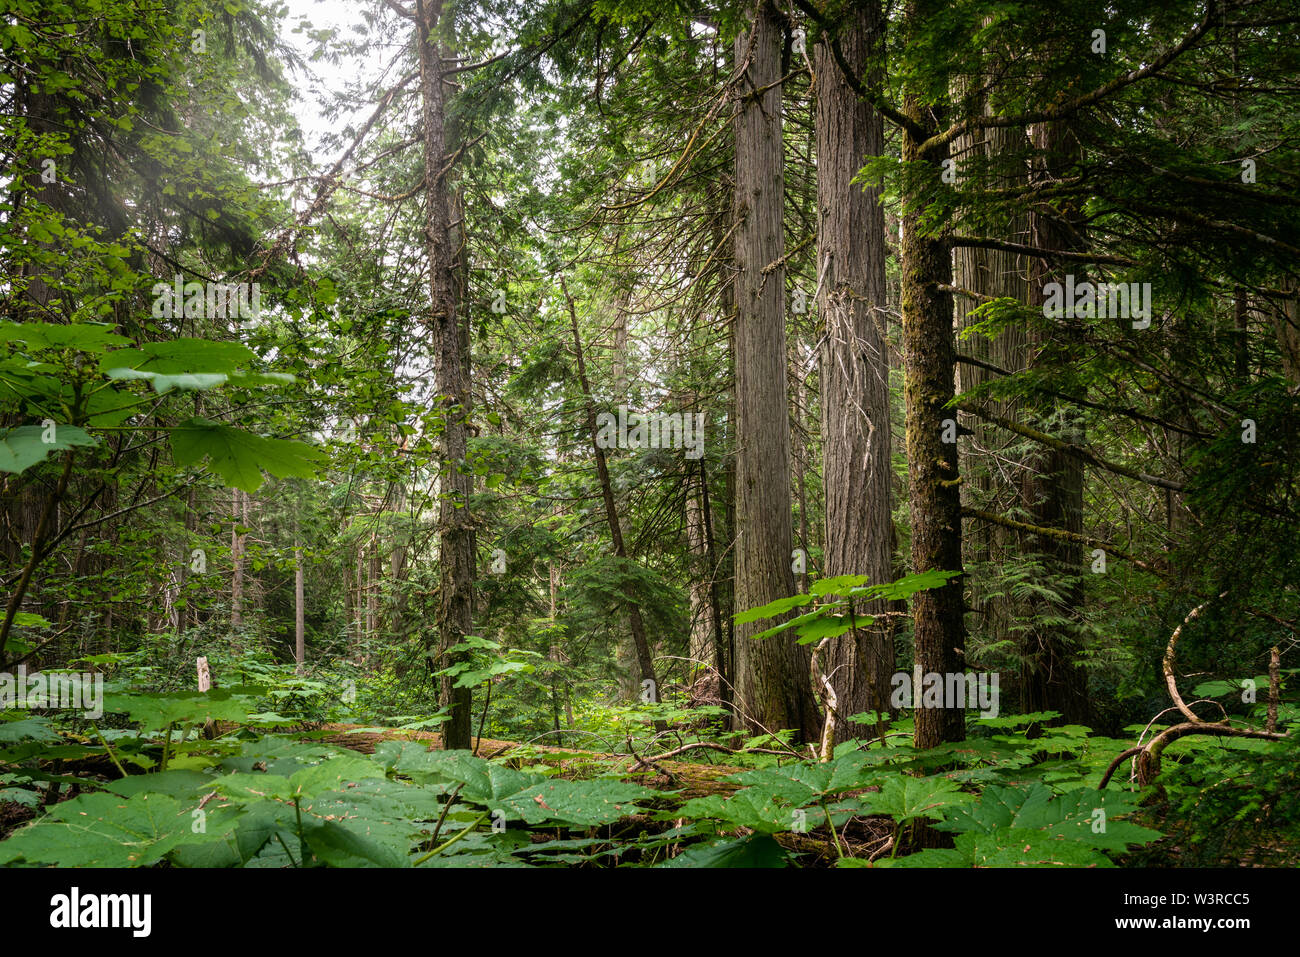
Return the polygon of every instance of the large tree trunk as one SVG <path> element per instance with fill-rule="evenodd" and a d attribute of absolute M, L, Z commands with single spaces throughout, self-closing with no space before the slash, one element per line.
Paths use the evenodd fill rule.
<path fill-rule="evenodd" d="M 963 541 L 964 561 L 986 568 L 985 589 L 969 581 L 970 603 L 984 644 L 1018 640 L 1013 631 L 1015 606 L 999 577 L 999 567 L 1018 553 L 1016 533 L 992 523 L 976 522 L 969 526 Z M 965 506 L 1000 514 L 1013 511 L 1020 503 L 1019 474 L 1008 474 L 1007 434 L 981 418 L 963 413 L 958 420 L 973 433 L 963 467 L 962 499 Z M 954 286 L 972 294 L 955 296 L 957 326 L 962 330 L 977 321 L 969 314 L 989 298 L 1007 297 L 1023 303 L 1030 300 L 1025 258 L 1009 251 L 960 247 L 953 251 Z M 990 187 L 1004 189 L 1027 185 L 1023 156 L 1027 141 L 1021 128 L 992 128 L 957 137 L 952 151 L 964 178 L 981 174 Z M 990 340 L 979 334 L 965 339 L 960 350 L 978 360 L 1012 372 L 1022 371 L 1028 362 L 1028 342 L 1023 326 L 1010 326 Z M 1019 210 L 998 223 L 997 236 L 1010 242 L 1029 243 L 1028 214 Z M 958 363 L 958 392 L 966 393 L 995 378 L 989 370 L 969 363 Z M 983 404 L 1004 418 L 1015 419 L 1018 402 L 986 399 Z M 990 114 L 992 105 L 982 97 L 971 109 Z"/>
<path fill-rule="evenodd" d="M 456 311 L 454 263 L 449 226 L 447 186 L 442 173 L 446 149 L 441 55 L 433 34 L 442 10 L 442 0 L 416 0 L 418 46 L 422 107 L 424 184 L 426 213 L 425 246 L 428 263 L 431 310 L 426 323 L 432 338 L 435 377 L 444 420 L 440 461 L 439 546 L 440 590 L 437 616 L 438 664 L 443 669 L 464 660 L 463 653 L 451 651 L 472 631 L 475 542 L 468 506 L 474 480 L 467 464 L 468 422 L 472 407 L 469 368 Z M 470 748 L 472 689 L 454 687 L 453 677 L 440 676 L 440 703 L 450 710 L 450 719 L 441 727 L 445 749 Z"/>
<path fill-rule="evenodd" d="M 886 292 L 884 219 L 877 188 L 865 189 L 851 182 L 866 158 L 884 152 L 882 118 L 852 90 L 824 37 L 814 50 L 817 79 L 816 145 L 817 149 L 819 310 L 825 331 L 819 356 L 820 370 L 826 541 L 824 567 L 826 577 L 862 573 L 878 584 L 892 578 L 892 544 L 889 373 L 885 323 Z M 846 718 L 859 712 L 888 710 L 894 661 L 892 633 L 882 618 L 876 625 L 836 640 L 827 651 L 824 668 L 836 692 L 839 738 L 867 734 L 867 727 L 847 724 Z M 868 51 L 881 45 L 883 25 L 880 7 L 875 2 L 856 9 L 841 25 L 838 40 L 845 63 L 859 76 L 866 70 Z M 878 615 L 888 609 L 882 601 L 860 610 Z"/>
<path fill-rule="evenodd" d="M 951 254 L 944 237 L 923 231 L 921 199 L 912 188 L 904 197 L 901 302 L 905 363 L 905 406 L 913 571 L 962 571 L 960 496 L 956 442 L 944 442 L 944 420 L 956 417 L 947 406 L 954 394 L 953 298 L 937 287 L 951 284 Z M 913 601 L 915 662 L 924 674 L 965 672 L 964 649 L 965 644 L 963 583 L 960 575 L 941 588 L 918 592 Z M 962 708 L 925 707 L 919 688 L 913 688 L 916 748 L 927 748 L 966 737 Z M 917 138 L 906 128 L 902 131 L 904 164 L 926 164 L 938 176 L 948 149 L 921 158 Z M 907 90 L 903 110 L 921 127 L 939 128 L 941 119 L 922 103 L 916 90 Z M 917 23 L 925 14 L 914 0 L 907 11 L 908 23 Z"/>
<path fill-rule="evenodd" d="M 786 270 L 777 264 L 784 254 L 782 221 L 784 192 L 782 126 L 781 60 L 783 33 L 768 5 L 760 3 L 755 10 L 752 29 L 736 38 L 736 61 L 746 66 L 738 85 L 735 117 L 737 314 L 735 324 L 736 466 L 736 608 L 744 611 L 793 594 L 789 424 L 786 385 L 786 343 L 783 307 Z M 760 642 L 750 638 L 764 627 L 761 621 L 736 627 L 735 670 L 737 721 L 753 732 L 794 729 L 800 740 L 817 740 L 821 723 L 810 686 L 809 653 L 789 632 Z"/>
<path fill-rule="evenodd" d="M 1027 542 L 1030 550 L 1042 556 L 1050 580 L 1058 584 L 1059 602 L 1040 596 L 1031 603 L 1031 626 L 1024 635 L 1022 651 L 1021 705 L 1026 711 L 1057 710 L 1067 723 L 1086 723 L 1089 719 L 1086 673 L 1078 661 L 1071 635 L 1063 627 L 1043 622 L 1076 618 L 1082 599 L 1080 576 L 1084 568 L 1081 544 L 1039 534 Z M 1025 476 L 1024 497 L 1032 524 L 1080 535 L 1083 529 L 1082 516 L 1084 472 L 1080 458 L 1044 448 L 1033 456 Z M 1032 244 L 1043 249 L 1073 250 L 1081 247 L 1080 211 L 1068 202 L 1058 211 L 1036 207 L 1030 218 Z M 1042 153 L 1040 176 L 1045 184 L 1060 175 L 1060 167 L 1080 155 L 1079 143 L 1064 122 L 1040 124 L 1032 130 L 1033 143 Z M 1083 445 L 1083 431 L 1074 424 L 1072 408 L 1061 406 L 1058 430 L 1044 422 L 1053 412 L 1050 402 L 1037 403 L 1038 426 L 1070 442 Z M 1036 259 L 1032 277 L 1030 304 L 1040 308 L 1044 302 L 1043 285 L 1061 277 L 1052 276 L 1048 263 Z M 1036 355 L 1045 342 L 1036 334 L 1030 341 Z"/>

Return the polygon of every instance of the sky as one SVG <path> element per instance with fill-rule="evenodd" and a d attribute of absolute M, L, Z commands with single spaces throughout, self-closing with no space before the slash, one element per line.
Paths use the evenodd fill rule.
<path fill-rule="evenodd" d="M 341 37 L 351 35 L 352 26 L 360 23 L 359 9 L 374 0 L 282 0 L 290 12 L 284 22 L 285 39 L 308 63 L 309 77 L 297 71 L 289 71 L 289 78 L 301 96 L 294 111 L 305 134 L 307 147 L 318 165 L 330 164 L 336 157 L 328 151 L 322 151 L 320 144 L 321 135 L 344 125 L 347 119 L 328 120 L 323 114 L 321 93 L 341 89 L 344 81 L 356 81 L 378 71 L 379 63 L 350 58 L 339 64 L 323 61 L 309 62 L 314 45 L 304 32 L 292 32 L 304 17 L 315 29 L 330 28 L 336 29 Z"/>

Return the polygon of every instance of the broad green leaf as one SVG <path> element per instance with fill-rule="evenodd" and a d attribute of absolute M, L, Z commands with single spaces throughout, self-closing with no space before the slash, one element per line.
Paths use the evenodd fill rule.
<path fill-rule="evenodd" d="M 756 787 L 748 787 L 727 796 L 717 795 L 691 799 L 683 804 L 679 810 L 668 812 L 672 817 L 703 818 L 714 818 L 729 827 L 744 827 L 768 834 L 792 831 L 796 822 L 795 810 L 806 799 L 796 792 L 796 803 L 788 800 L 784 795 Z"/>
<path fill-rule="evenodd" d="M 22 858 L 31 863 L 55 864 L 64 867 L 138 867 L 153 864 L 182 842 L 201 842 L 221 839 L 223 832 L 210 826 L 205 833 L 195 834 L 191 829 L 193 803 L 185 804 L 166 794 L 144 793 L 127 798 L 104 792 L 83 795 L 54 806 L 46 818 L 22 829 L 0 844 L 0 862 Z M 233 818 L 226 823 L 233 828 Z"/>
<path fill-rule="evenodd" d="M 376 762 L 356 755 L 344 754 L 296 772 L 288 779 L 293 794 L 302 798 L 312 797 L 323 792 L 337 790 L 340 786 L 375 778 L 384 778 L 384 771 Z"/>
<path fill-rule="evenodd" d="M 870 616 L 860 615 L 851 617 L 847 615 L 839 616 L 828 614 L 798 627 L 798 644 L 810 644 L 828 637 L 837 637 L 850 631 L 854 626 L 861 627 L 871 624 L 873 620 Z"/>
<path fill-rule="evenodd" d="M 777 868 L 785 866 L 788 854 L 770 835 L 760 833 L 738 840 L 730 840 L 688 847 L 675 857 L 658 866 L 668 868 Z"/>
<path fill-rule="evenodd" d="M 381 763 L 392 762 L 389 766 L 395 771 L 408 775 L 417 783 L 440 784 L 449 790 L 462 783 L 461 798 L 481 804 L 490 805 L 537 782 L 536 776 L 492 764 L 464 750 L 440 751 L 429 751 L 424 746 L 410 742 L 386 742 L 385 745 L 403 745 L 398 752 L 388 747 L 376 748 L 376 754 Z"/>
<path fill-rule="evenodd" d="M 106 788 L 109 792 L 125 797 L 129 797 L 142 793 L 152 793 L 168 795 L 182 801 L 192 798 L 196 800 L 202 789 L 210 789 L 216 779 L 212 776 L 193 770 L 170 769 L 164 772 L 129 776 L 109 783 Z"/>
<path fill-rule="evenodd" d="M 830 578 L 820 579 L 810 587 L 809 592 L 812 596 L 820 597 L 832 594 L 846 594 L 852 589 L 870 584 L 870 576 L 864 575 L 843 575 Z"/>
<path fill-rule="evenodd" d="M 741 624 L 755 621 L 762 618 L 773 617 L 783 614 L 796 607 L 808 604 L 812 599 L 811 595 L 802 594 L 776 600 L 760 607 L 744 611 L 735 616 L 736 623 Z"/>
<path fill-rule="evenodd" d="M 173 453 L 178 466 L 188 467 L 208 458 L 212 469 L 227 485 L 249 492 L 255 491 L 263 482 L 262 470 L 278 477 L 313 478 L 324 456 L 320 450 L 301 442 L 263 437 L 201 418 L 194 418 L 169 432 Z"/>
<path fill-rule="evenodd" d="M 48 428 L 44 426 L 23 426 L 10 429 L 0 435 L 0 472 L 19 473 L 43 461 L 51 454 L 55 452 L 97 445 L 97 441 L 82 429 L 73 425 L 58 424 Z"/>
<path fill-rule="evenodd" d="M 1006 830 L 1043 832 L 1042 840 L 1055 839 L 1070 840 L 1090 847 L 1121 850 L 1158 839 L 1162 836 L 1159 832 L 1117 819 L 1139 809 L 1128 794 L 1120 792 L 1101 792 L 1091 788 L 1079 789 L 1057 796 L 1041 782 L 1036 781 L 1028 787 L 989 787 L 977 802 L 954 810 L 935 829 L 959 832 L 999 833 Z"/>
<path fill-rule="evenodd" d="M 332 821 L 326 821 L 318 825 L 306 828 L 303 836 L 315 856 L 334 867 L 373 867 L 396 868 L 409 866 L 409 859 L 405 848 L 398 849 Z"/>
<path fill-rule="evenodd" d="M 229 689 L 214 689 L 206 693 L 192 692 L 105 694 L 102 708 L 107 712 L 125 713 L 144 730 L 162 730 L 169 725 L 201 724 L 210 719 L 217 721 L 243 721 L 256 701 L 251 696 L 238 694 Z"/>
<path fill-rule="evenodd" d="M 574 781 L 556 779 L 532 786 L 501 801 L 500 805 L 509 817 L 516 816 L 533 825 L 548 820 L 558 820 L 577 825 L 590 826 L 611 823 L 641 810 L 633 801 L 661 796 L 660 792 L 627 782 L 609 779 Z"/>
<path fill-rule="evenodd" d="M 91 353 L 102 352 L 113 346 L 128 344 L 130 340 L 113 332 L 112 324 L 90 323 L 24 323 L 2 322 L 0 326 L 0 342 L 22 341 L 30 349 L 70 349 Z"/>
<path fill-rule="evenodd" d="M 902 824 L 921 817 L 943 820 L 957 805 L 971 801 L 973 796 L 961 791 L 956 783 L 944 777 L 916 778 L 904 775 L 885 777 L 879 792 L 865 794 L 857 800 L 866 813 L 889 815 Z"/>
<path fill-rule="evenodd" d="M 145 370 L 152 373 L 166 375 L 184 373 L 233 373 L 258 361 L 257 355 L 241 343 L 192 338 L 179 338 L 174 340 L 146 343 L 136 348 L 116 350 L 105 356 L 100 363 L 100 370 L 109 375 L 115 370 Z"/>
<path fill-rule="evenodd" d="M 48 717 L 36 716 L 13 721 L 0 722 L 0 743 L 5 743 L 23 740 L 56 743 L 62 740 L 59 734 L 52 729 Z"/>

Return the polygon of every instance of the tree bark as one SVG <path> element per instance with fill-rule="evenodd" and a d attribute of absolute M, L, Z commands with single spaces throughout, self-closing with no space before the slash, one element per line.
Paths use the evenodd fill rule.
<path fill-rule="evenodd" d="M 785 280 L 782 218 L 784 201 L 781 65 L 783 33 L 770 6 L 760 3 L 755 7 L 751 28 L 736 37 L 736 62 L 743 67 L 734 119 L 736 156 L 735 241 L 737 312 L 735 322 L 736 468 L 736 516 L 735 603 L 738 610 L 754 608 L 793 594 L 790 453 L 784 313 Z M 763 622 L 736 625 L 735 668 L 737 722 L 753 732 L 793 729 L 800 741 L 817 741 L 821 724 L 810 683 L 808 650 L 790 632 L 757 642 L 750 637 L 765 626 Z"/>
<path fill-rule="evenodd" d="M 825 576 L 867 574 L 874 584 L 892 579 L 891 446 L 888 355 L 885 320 L 886 299 L 884 219 L 877 188 L 865 189 L 851 182 L 866 157 L 883 153 L 883 123 L 879 114 L 855 94 L 824 37 L 815 47 L 818 217 L 817 265 L 820 291 L 818 305 L 824 329 L 819 357 L 825 502 Z M 837 699 L 839 738 L 850 738 L 867 733 L 867 726 L 849 724 L 847 717 L 860 712 L 889 710 L 894 657 L 892 632 L 882 618 L 872 626 L 834 640 L 824 653 L 825 668 Z M 868 54 L 882 45 L 884 25 L 878 3 L 861 5 L 841 21 L 838 40 L 845 64 L 860 76 L 867 68 Z M 877 615 L 887 610 L 884 601 L 862 607 L 861 612 Z"/>
<path fill-rule="evenodd" d="M 1013 630 L 1016 603 L 1006 594 L 997 569 L 1016 554 L 1017 536 L 1004 526 L 981 522 L 969 526 L 963 539 L 964 561 L 987 569 L 987 577 L 976 573 L 968 583 L 971 609 L 984 644 L 1019 640 Z M 1008 473 L 1007 438 L 994 424 L 965 412 L 958 420 L 972 432 L 963 467 L 963 508 L 997 512 L 1010 511 L 1020 504 L 1020 475 Z M 954 286 L 975 294 L 954 296 L 957 327 L 964 330 L 976 321 L 969 314 L 987 298 L 1004 297 L 1029 302 L 1028 268 L 1020 254 L 999 249 L 957 247 L 953 252 Z M 952 152 L 963 178 L 981 177 L 980 182 L 1000 189 L 1027 185 L 1022 156 L 1028 142 L 1021 128 L 993 128 L 957 137 Z M 1028 340 L 1021 326 L 1010 326 L 990 340 L 979 334 L 964 340 L 963 352 L 1012 372 L 1023 371 L 1028 360 Z M 998 237 L 1020 244 L 1029 242 L 1028 214 L 1019 211 L 1008 214 L 999 225 Z M 963 363 L 958 366 L 958 391 L 964 393 L 987 383 L 993 374 L 977 365 Z M 984 400 L 984 404 L 1004 418 L 1014 418 L 1018 405 L 1014 400 Z M 992 112 L 992 104 L 983 96 L 971 107 L 986 115 Z M 997 65 L 992 65 L 978 79 L 983 80 Z"/>
<path fill-rule="evenodd" d="M 231 626 L 233 631 L 237 631 L 242 627 L 243 619 L 244 584 L 244 536 L 239 529 L 247 522 L 247 494 L 238 489 L 234 489 L 232 505 L 232 534 L 231 538 L 232 572 L 231 600 L 232 604 L 231 617 Z"/>
<path fill-rule="evenodd" d="M 1089 719 L 1086 673 L 1078 661 L 1074 642 L 1067 628 L 1043 622 L 1077 617 L 1082 598 L 1081 576 L 1084 568 L 1082 547 L 1077 540 L 1033 535 L 1027 543 L 1029 550 L 1044 557 L 1045 569 L 1051 581 L 1058 584 L 1059 602 L 1041 595 L 1031 602 L 1029 629 L 1024 633 L 1022 646 L 1021 705 L 1025 711 L 1058 710 L 1066 723 L 1086 723 Z M 1055 450 L 1043 450 L 1031 458 L 1025 476 L 1023 497 L 1032 524 L 1060 529 L 1074 536 L 1082 535 L 1084 464 L 1080 457 Z M 1058 210 L 1036 205 L 1030 216 L 1031 244 L 1046 249 L 1071 250 L 1081 248 L 1080 210 L 1068 201 Z M 1046 183 L 1059 176 L 1062 167 L 1080 154 L 1080 144 L 1063 121 L 1035 125 L 1030 136 L 1040 155 L 1039 177 Z M 1054 280 L 1049 263 L 1037 258 L 1032 269 L 1030 305 L 1041 307 L 1044 301 L 1043 285 Z M 1062 439 L 1075 445 L 1083 445 L 1083 431 L 1072 423 L 1072 409 L 1060 406 Z M 1047 342 L 1044 334 L 1031 335 L 1030 348 L 1036 357 Z M 1040 404 L 1036 411 L 1040 420 L 1054 414 L 1050 406 Z"/>
<path fill-rule="evenodd" d="M 944 419 L 955 419 L 956 412 L 946 407 L 954 395 L 955 355 L 951 296 L 938 287 L 951 285 L 951 255 L 944 237 L 923 230 L 921 185 L 910 185 L 903 198 L 901 304 L 905 361 L 905 405 L 913 572 L 935 570 L 962 571 L 960 502 L 957 443 L 943 441 Z M 915 663 L 924 674 L 965 672 L 965 641 L 963 584 L 960 574 L 941 588 L 918 592 L 913 601 Z M 914 688 L 915 747 L 923 749 L 966 738 L 962 708 L 925 707 L 918 688 Z M 910 128 L 901 130 L 903 163 L 931 167 L 936 178 L 947 155 L 946 146 L 922 158 L 919 143 Z M 917 90 L 906 90 L 903 112 L 920 127 L 941 128 L 941 117 L 923 103 Z M 929 14 L 930 0 L 911 0 L 905 21 L 916 25 Z"/>
<path fill-rule="evenodd" d="M 305 580 L 302 549 L 300 543 L 296 542 L 294 551 L 295 571 L 295 652 L 296 672 L 300 674 L 305 670 Z"/>
<path fill-rule="evenodd" d="M 437 616 L 437 662 L 440 670 L 464 660 L 464 653 L 453 651 L 473 629 L 475 537 L 469 506 L 474 481 L 467 464 L 468 422 L 472 409 L 469 369 L 456 309 L 454 259 L 449 232 L 449 203 L 442 168 L 446 151 L 445 118 L 442 77 L 442 58 L 434 33 L 443 9 L 442 0 L 416 0 L 417 30 L 423 133 L 423 165 L 426 215 L 425 249 L 429 267 L 430 312 L 426 324 L 432 340 L 435 376 L 444 420 L 440 459 L 439 534 L 440 589 Z M 442 729 L 445 749 L 470 749 L 472 689 L 454 687 L 454 677 L 440 675 L 440 703 L 451 712 Z"/>

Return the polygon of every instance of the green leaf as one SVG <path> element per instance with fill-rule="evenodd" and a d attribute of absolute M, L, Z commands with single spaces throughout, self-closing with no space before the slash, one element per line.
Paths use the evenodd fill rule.
<path fill-rule="evenodd" d="M 63 739 L 50 727 L 50 722 L 48 718 L 38 716 L 12 721 L 0 722 L 0 742 L 7 743 L 23 740 L 33 740 L 41 742 L 58 743 Z"/>
<path fill-rule="evenodd" d="M 954 849 L 929 849 L 891 861 L 878 862 L 880 866 L 897 867 L 983 867 L 988 868 L 1011 867 L 1114 867 L 1113 863 L 1100 852 L 1074 842 L 1052 838 L 1037 830 L 1015 828 L 1002 830 L 992 834 L 970 832 L 957 835 Z"/>
<path fill-rule="evenodd" d="M 235 694 L 231 689 L 214 689 L 208 692 L 181 692 L 141 694 L 122 693 L 105 695 L 103 705 L 105 712 L 125 713 L 144 730 L 164 730 L 168 725 L 201 724 L 210 719 L 217 721 L 243 721 L 256 701 L 251 696 Z"/>
<path fill-rule="evenodd" d="M 206 373 L 233 373 L 257 361 L 257 355 L 241 343 L 192 338 L 178 339 L 147 343 L 137 348 L 117 350 L 106 355 L 100 362 L 100 370 L 109 375 L 114 371 L 129 370 L 145 370 L 153 374 Z"/>
<path fill-rule="evenodd" d="M 640 810 L 634 800 L 661 796 L 662 793 L 628 782 L 609 779 L 574 781 L 556 779 L 535 785 L 504 799 L 500 804 L 528 823 L 535 824 L 548 820 L 557 820 L 585 827 L 611 823 Z"/>
<path fill-rule="evenodd" d="M 1159 832 L 1116 819 L 1137 810 L 1129 795 L 1119 792 L 1102 792 L 1089 788 L 1077 789 L 1058 797 L 1041 782 L 1036 781 L 1028 787 L 990 787 L 981 796 L 979 802 L 952 811 L 935 829 L 967 833 L 993 834 L 1008 830 L 1041 832 L 1039 840 L 1070 840 L 1090 847 L 1123 850 L 1130 846 L 1148 843 L 1161 837 Z"/>
<path fill-rule="evenodd" d="M 942 821 L 954 806 L 973 800 L 971 795 L 961 791 L 956 783 L 944 777 L 915 778 L 903 775 L 886 777 L 879 792 L 864 794 L 858 802 L 867 814 L 887 814 L 901 823 L 924 817 Z"/>
<path fill-rule="evenodd" d="M 321 824 L 305 829 L 304 838 L 316 857 L 335 867 L 373 867 L 396 868 L 409 866 L 409 859 L 406 853 L 384 844 L 331 821 L 326 821 Z"/>
<path fill-rule="evenodd" d="M 787 852 L 769 835 L 760 833 L 745 838 L 689 847 L 670 860 L 657 866 L 667 868 L 776 868 L 786 866 Z"/>
<path fill-rule="evenodd" d="M 185 467 L 194 465 L 206 458 L 210 461 L 212 470 L 229 486 L 249 492 L 255 491 L 263 482 L 262 469 L 279 478 L 313 478 L 324 456 L 321 451 L 301 442 L 262 437 L 201 418 L 193 418 L 170 432 L 173 454 L 178 465 Z"/>
<path fill-rule="evenodd" d="M 832 594 L 846 594 L 853 589 L 870 583 L 870 576 L 862 575 L 843 575 L 830 578 L 820 579 L 810 587 L 810 594 L 820 597 Z"/>
<path fill-rule="evenodd" d="M 384 771 L 375 761 L 349 754 L 343 754 L 296 772 L 288 780 L 294 796 L 311 797 L 326 791 L 338 790 L 339 786 L 375 778 L 384 778 Z"/>
<path fill-rule="evenodd" d="M 53 864 L 64 867 L 140 867 L 155 863 L 180 843 L 218 840 L 224 835 L 219 829 L 209 826 L 205 834 L 192 834 L 192 804 L 185 804 L 166 794 L 144 793 L 127 798 L 97 791 L 54 806 L 46 818 L 19 831 L 0 845 L 0 863 L 21 858 L 31 863 Z"/>
<path fill-rule="evenodd" d="M 83 352 L 97 353 L 105 351 L 111 346 L 129 343 L 129 339 L 112 332 L 113 324 L 89 323 L 22 323 L 2 322 L 0 326 L 0 342 L 22 341 L 30 350 L 45 349 L 71 349 Z"/>
<path fill-rule="evenodd" d="M 761 787 L 749 787 L 727 796 L 716 795 L 688 800 L 679 809 L 668 813 L 675 817 L 715 819 L 731 827 L 743 827 L 770 834 L 791 831 L 795 823 L 794 810 L 808 799 L 797 790 L 793 792 L 793 800 L 786 798 L 791 792 L 788 788 L 783 795 Z"/>
<path fill-rule="evenodd" d="M 224 373 L 190 373 L 168 374 L 124 368 L 107 369 L 106 376 L 116 380 L 137 380 L 142 379 L 150 381 L 156 392 L 165 393 L 173 389 L 188 390 L 208 390 L 225 384 L 229 377 Z"/>
<path fill-rule="evenodd" d="M 461 798 L 485 805 L 493 805 L 504 797 L 515 794 L 538 781 L 536 776 L 491 764 L 464 750 L 442 751 L 429 751 L 424 746 L 410 742 L 386 742 L 375 750 L 380 763 L 392 762 L 389 766 L 397 772 L 407 774 L 418 783 L 441 784 L 449 790 L 456 784 L 462 784 Z"/>
<path fill-rule="evenodd" d="M 827 614 L 798 627 L 797 632 L 800 637 L 796 640 L 798 644 L 810 644 L 828 637 L 837 637 L 846 633 L 856 626 L 861 627 L 872 624 L 872 616 L 839 616 Z"/>
<path fill-rule="evenodd" d="M 51 427 L 39 426 L 23 426 L 10 429 L 0 435 L 0 471 L 17 474 L 43 461 L 53 452 L 66 451 L 75 447 L 95 446 L 98 442 L 79 427 L 63 424 L 57 424 Z M 52 441 L 45 441 L 47 437 Z"/>
<path fill-rule="evenodd" d="M 776 600 L 758 608 L 743 611 L 735 616 L 736 623 L 741 624 L 752 622 L 762 618 L 773 617 L 783 614 L 796 607 L 808 604 L 812 599 L 811 595 L 802 594 Z"/>

